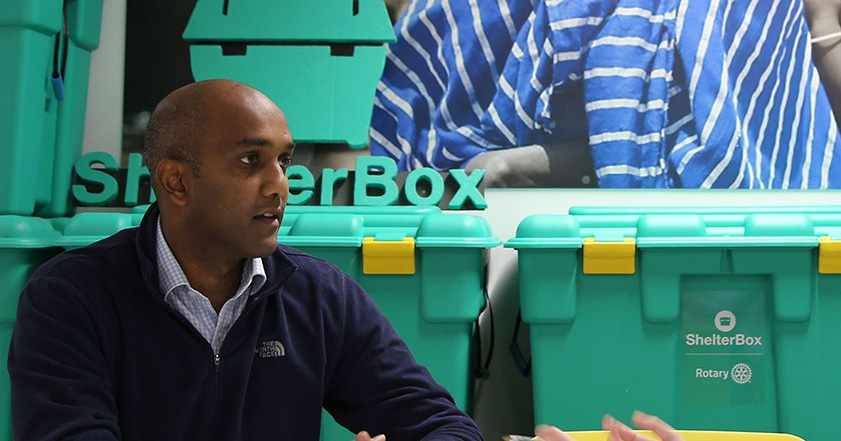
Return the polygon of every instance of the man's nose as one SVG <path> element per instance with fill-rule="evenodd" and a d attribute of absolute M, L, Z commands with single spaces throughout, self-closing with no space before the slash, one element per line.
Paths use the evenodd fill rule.
<path fill-rule="evenodd" d="M 289 186 L 286 171 L 280 162 L 266 168 L 268 169 L 265 175 L 263 186 L 263 195 L 269 197 L 278 197 L 284 200 L 288 197 Z"/>

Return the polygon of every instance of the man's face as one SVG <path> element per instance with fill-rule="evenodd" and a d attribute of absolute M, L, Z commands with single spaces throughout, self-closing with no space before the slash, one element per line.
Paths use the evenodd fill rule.
<path fill-rule="evenodd" d="M 284 115 L 269 99 L 256 92 L 241 90 L 212 109 L 212 116 L 194 150 L 201 168 L 200 177 L 194 179 L 194 190 L 188 206 L 188 220 L 202 239 L 211 242 L 203 244 L 222 258 L 236 259 L 266 256 L 274 252 L 277 246 L 277 234 L 289 194 L 286 170 L 290 162 L 294 144 Z"/>

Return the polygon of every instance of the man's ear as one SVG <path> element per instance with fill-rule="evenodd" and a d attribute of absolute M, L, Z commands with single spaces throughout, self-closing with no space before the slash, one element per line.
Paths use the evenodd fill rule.
<path fill-rule="evenodd" d="M 190 190 L 193 176 L 188 163 L 172 159 L 162 159 L 159 163 L 156 168 L 155 174 L 160 186 L 161 194 L 157 198 L 168 198 L 174 205 L 183 206 L 189 202 L 191 194 Z"/>

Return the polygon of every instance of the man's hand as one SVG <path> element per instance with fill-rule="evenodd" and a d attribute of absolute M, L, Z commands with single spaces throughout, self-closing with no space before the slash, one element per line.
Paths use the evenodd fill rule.
<path fill-rule="evenodd" d="M 362 431 L 357 434 L 355 441 L 386 441 L 386 439 L 385 435 L 381 434 L 376 436 L 372 438 L 367 431 Z"/>
<path fill-rule="evenodd" d="M 543 145 L 532 145 L 484 152 L 476 156 L 464 169 L 469 173 L 476 169 L 485 169 L 486 173 L 481 185 L 485 188 L 528 187 L 572 187 L 595 186 L 596 182 L 592 162 L 592 156 L 587 140 Z"/>
<path fill-rule="evenodd" d="M 814 38 L 823 36 L 841 30 L 841 0 L 804 0 L 805 13 L 810 29 L 811 36 Z"/>
<path fill-rule="evenodd" d="M 543 440 L 546 441 L 575 441 L 575 440 L 556 427 L 544 425 L 540 425 L 535 430 L 535 434 Z"/>
<path fill-rule="evenodd" d="M 828 96 L 837 124 L 841 126 L 841 38 L 832 38 L 830 39 L 812 44 L 813 62 L 818 69 L 819 75 Z M 841 32 L 841 0 L 804 0 L 806 18 L 809 25 L 811 38 L 819 38 Z"/>
<path fill-rule="evenodd" d="M 650 430 L 659 436 L 662 441 L 683 441 L 681 435 L 666 423 L 656 417 L 638 411 L 633 414 L 632 421 L 634 424 L 642 429 Z M 609 436 L 607 441 L 654 441 L 649 438 L 636 433 L 632 429 L 608 415 L 604 415 L 602 422 L 603 430 L 609 431 Z M 556 427 L 542 425 L 536 428 L 535 434 L 545 441 L 574 441 L 574 439 Z"/>
<path fill-rule="evenodd" d="M 659 436 L 662 441 L 683 441 L 682 436 L 670 426 L 659 418 L 637 411 L 632 415 L 632 421 L 636 426 L 653 432 Z M 608 415 L 604 415 L 602 422 L 603 429 L 609 431 L 610 435 L 607 441 L 654 441 L 649 438 L 635 433 L 632 429 Z"/>
<path fill-rule="evenodd" d="M 540 146 L 530 146 L 484 152 L 475 157 L 465 169 L 469 173 L 476 169 L 484 169 L 486 172 L 482 185 L 488 188 L 527 187 L 541 187 L 550 177 L 550 167 L 548 154 L 545 149 Z"/>

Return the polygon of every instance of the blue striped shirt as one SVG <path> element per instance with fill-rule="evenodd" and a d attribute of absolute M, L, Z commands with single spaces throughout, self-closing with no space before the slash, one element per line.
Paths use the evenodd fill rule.
<path fill-rule="evenodd" d="M 536 0 L 412 0 L 395 27 L 398 41 L 388 47 L 385 71 L 377 90 L 371 130 L 371 153 L 394 157 L 403 171 L 427 166 L 442 170 L 466 166 L 470 159 L 483 152 L 537 144 L 551 145 L 571 140 L 588 140 L 599 183 L 603 187 L 771 188 L 841 188 L 838 128 L 811 57 L 810 37 L 801 0 Z"/>
<path fill-rule="evenodd" d="M 166 302 L 187 319 L 212 347 L 214 354 L 218 355 L 222 344 L 230 328 L 241 314 L 250 296 L 258 292 L 266 280 L 266 274 L 261 259 L 257 258 L 249 259 L 244 263 L 240 285 L 233 297 L 226 302 L 217 314 L 208 298 L 191 287 L 187 278 L 168 245 L 162 231 L 160 220 L 158 218 L 156 247 L 159 275 L 159 283 Z"/>

